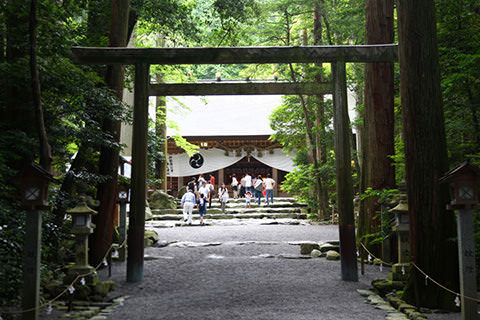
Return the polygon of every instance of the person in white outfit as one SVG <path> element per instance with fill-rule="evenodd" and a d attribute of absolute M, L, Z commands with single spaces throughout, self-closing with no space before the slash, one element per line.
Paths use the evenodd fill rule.
<path fill-rule="evenodd" d="M 233 193 L 233 197 L 234 199 L 238 199 L 238 185 L 239 183 L 236 177 L 236 173 L 232 174 L 232 180 L 231 185 Z"/>
<path fill-rule="evenodd" d="M 268 206 L 270 202 L 271 203 L 273 204 L 273 200 L 274 188 L 276 183 L 274 179 L 272 179 L 270 174 L 268 174 L 267 177 L 268 178 L 264 180 L 264 184 L 266 191 L 266 201 Z"/>
<path fill-rule="evenodd" d="M 211 190 L 207 185 L 206 181 L 205 181 L 201 184 L 201 186 L 198 190 L 198 192 L 199 194 L 203 194 L 205 199 L 208 200 L 209 198 L 210 190 Z"/>
<path fill-rule="evenodd" d="M 252 189 L 252 177 L 247 173 L 244 178 L 245 178 L 245 191 L 250 191 L 251 193 Z"/>
<path fill-rule="evenodd" d="M 195 204 L 196 200 L 196 197 L 192 190 L 188 190 L 183 196 L 181 200 L 181 207 L 183 208 L 183 212 L 184 222 L 186 222 L 190 225 L 191 225 L 193 221 L 192 216 L 193 208 Z"/>
<path fill-rule="evenodd" d="M 221 205 L 222 214 L 225 214 L 225 210 L 226 204 L 229 198 L 228 190 L 225 185 L 226 184 L 222 184 L 218 191 L 218 194 Z"/>

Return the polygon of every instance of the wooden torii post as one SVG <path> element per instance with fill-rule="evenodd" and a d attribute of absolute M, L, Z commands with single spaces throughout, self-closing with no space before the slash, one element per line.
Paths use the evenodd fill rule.
<path fill-rule="evenodd" d="M 180 93 L 182 85 L 186 95 L 185 87 L 190 86 L 188 90 L 194 90 L 193 86 L 185 84 L 168 86 L 162 85 L 150 85 L 149 68 L 151 64 L 169 65 L 182 64 L 255 64 L 278 63 L 318 63 L 323 62 L 332 63 L 332 78 L 335 110 L 334 115 L 337 199 L 338 204 L 341 260 L 341 275 L 343 281 L 358 281 L 356 254 L 352 180 L 351 171 L 350 134 L 347 103 L 346 76 L 346 62 L 391 62 L 397 60 L 397 44 L 382 45 L 336 46 L 268 47 L 181 48 L 98 48 L 76 47 L 72 49 L 74 62 L 82 64 L 95 64 L 110 65 L 114 64 L 135 65 L 134 106 L 132 148 L 132 187 L 128 241 L 127 282 L 138 282 L 143 280 L 145 210 L 146 188 L 148 106 L 148 95 L 171 95 L 175 92 Z M 273 83 L 255 90 L 249 83 L 237 88 L 238 92 L 257 92 L 257 94 L 272 94 Z M 287 85 L 290 89 L 276 87 L 277 93 L 293 94 L 287 90 L 294 90 L 294 94 L 306 93 L 308 85 L 304 85 L 294 88 Z M 196 94 L 203 92 L 227 92 L 224 94 L 235 94 L 233 89 L 212 86 L 208 89 L 199 89 L 197 84 Z M 321 95 L 322 91 L 319 87 L 316 93 Z M 177 89 L 167 89 L 171 87 L 177 86 Z"/>

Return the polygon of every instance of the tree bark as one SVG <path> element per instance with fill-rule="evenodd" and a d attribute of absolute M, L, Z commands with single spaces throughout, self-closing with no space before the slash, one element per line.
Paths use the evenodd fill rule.
<path fill-rule="evenodd" d="M 0 63 L 5 61 L 6 55 L 5 57 L 6 46 L 6 3 L 7 2 L 3 1 L 0 4 Z"/>
<path fill-rule="evenodd" d="M 167 156 L 168 152 L 167 147 L 167 136 L 166 115 L 167 111 L 166 104 L 166 96 L 156 96 L 156 116 L 155 127 L 156 137 L 162 139 L 162 141 L 159 146 L 159 150 L 162 154 L 161 158 L 157 158 L 155 164 L 155 177 L 161 180 L 159 187 L 160 190 L 167 192 Z M 163 36 L 159 35 L 156 42 L 157 47 L 165 47 L 165 41 Z M 156 83 L 163 83 L 163 79 L 162 74 L 158 73 L 156 75 Z"/>
<path fill-rule="evenodd" d="M 100 201 L 95 230 L 91 237 L 92 242 L 91 251 L 92 264 L 98 264 L 103 258 L 111 244 L 114 226 L 114 217 L 116 209 L 118 169 L 119 163 L 119 149 L 106 146 L 101 148 L 99 164 L 99 173 L 110 178 L 98 186 L 97 197 Z M 128 21 L 130 2 L 129 0 L 112 0 L 110 36 L 110 47 L 126 47 L 128 25 Z M 119 65 L 107 66 L 106 79 L 107 86 L 112 89 L 116 97 L 121 101 L 123 97 L 124 81 L 124 67 Z M 118 143 L 120 140 L 120 121 L 107 118 L 103 120 L 103 131 L 109 133 Z"/>
<path fill-rule="evenodd" d="M 36 36 L 37 18 L 37 0 L 31 0 L 30 13 L 29 33 L 30 43 L 30 64 L 31 82 L 33 102 L 37 124 L 37 129 L 40 146 L 40 164 L 46 171 L 51 172 L 51 163 L 52 159 L 51 148 L 48 139 L 44 121 L 43 110 L 41 100 L 41 93 L 39 75 L 37 61 L 37 40 Z"/>
<path fill-rule="evenodd" d="M 363 136 L 366 141 L 363 156 L 365 185 L 361 186 L 365 188 L 370 187 L 375 190 L 395 188 L 395 172 L 390 156 L 394 155 L 394 94 L 393 63 L 386 62 L 384 63 L 367 63 L 365 69 L 365 111 Z M 394 43 L 393 14 L 393 0 L 366 0 L 366 44 Z M 376 198 L 365 199 L 361 207 L 360 217 L 362 229 L 359 229 L 359 237 L 365 241 L 364 236 L 380 231 L 381 223 L 379 212 L 380 208 Z M 378 245 L 368 246 L 378 257 L 380 251 Z"/>
<path fill-rule="evenodd" d="M 159 150 L 162 154 L 161 158 L 157 158 L 155 163 L 156 177 L 161 180 L 159 187 L 160 190 L 167 192 L 167 140 L 166 115 L 167 111 L 166 104 L 166 96 L 156 96 L 156 115 L 155 130 L 157 138 L 163 139 L 159 146 Z M 158 83 L 162 82 L 162 75 L 157 73 L 156 78 Z"/>
<path fill-rule="evenodd" d="M 22 63 L 21 59 L 27 56 L 29 49 L 29 2 L 23 1 L 8 0 L 6 3 L 5 18 L 5 39 L 6 43 L 5 52 L 5 58 L 8 63 L 10 68 L 19 68 L 19 70 L 12 70 L 12 72 L 21 72 Z M 34 111 L 32 107 L 29 86 L 28 82 L 19 84 L 18 81 L 9 81 L 5 88 L 5 105 L 0 105 L 7 129 L 20 130 L 26 133 L 31 137 L 35 136 L 36 132 L 30 123 L 35 123 Z M 29 157 L 33 159 L 33 152 Z M 11 165 L 15 168 L 15 163 Z"/>
<path fill-rule="evenodd" d="M 325 112 L 324 95 L 317 95 L 318 102 L 316 106 L 315 115 L 315 125 L 317 129 L 316 138 L 316 146 L 318 165 L 323 167 L 327 162 L 327 152 L 325 122 Z M 320 176 L 318 179 L 317 185 L 319 189 L 317 198 L 318 200 L 318 215 L 319 219 L 325 219 L 329 214 L 328 203 L 329 199 L 327 186 L 329 181 L 324 177 Z M 314 29 L 313 31 L 314 45 L 322 45 L 322 17 L 320 11 L 321 5 L 323 4 L 323 0 L 322 0 L 315 3 L 314 12 Z M 316 75 L 315 80 L 317 83 L 321 83 L 325 81 L 323 74 L 323 63 L 317 63 L 316 65 L 320 68 L 320 72 Z"/>
<path fill-rule="evenodd" d="M 400 89 L 402 104 L 403 127 L 405 135 L 406 169 L 410 227 L 411 255 L 414 263 L 433 279 L 453 290 L 458 291 L 458 264 L 456 242 L 451 240 L 456 237 L 456 225 L 453 212 L 446 212 L 445 208 L 449 198 L 447 185 L 440 185 L 438 180 L 448 169 L 444 120 L 441 95 L 435 12 L 434 2 L 430 0 L 399 0 L 397 5 L 400 73 Z M 425 285 L 425 277 L 413 268 L 403 297 L 410 303 L 415 302 L 419 305 L 434 308 L 453 308 L 455 296 L 433 284 Z"/>

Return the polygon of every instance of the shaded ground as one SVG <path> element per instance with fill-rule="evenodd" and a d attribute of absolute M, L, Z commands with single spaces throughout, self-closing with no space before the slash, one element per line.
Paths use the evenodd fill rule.
<path fill-rule="evenodd" d="M 343 319 L 385 319 L 386 312 L 364 303 L 364 299 L 356 292 L 357 288 L 366 289 L 370 287 L 370 281 L 374 278 L 387 276 L 387 268 L 381 274 L 379 267 L 367 266 L 367 271 L 357 284 L 340 281 L 340 262 L 323 259 L 286 259 L 299 255 L 299 246 L 287 243 L 291 241 L 313 240 L 317 241 L 338 239 L 337 226 L 242 225 L 237 226 L 217 226 L 158 229 L 161 241 L 189 241 L 191 246 L 215 242 L 212 246 L 199 246 L 189 247 L 187 243 L 177 243 L 161 248 L 147 248 L 145 253 L 157 259 L 145 261 L 144 280 L 141 284 L 129 284 L 125 282 L 125 263 L 115 265 L 113 278 L 117 283 L 116 295 L 129 295 L 123 305 L 113 310 L 107 319 L 223 319 L 274 319 L 278 320 Z M 429 319 L 460 319 L 459 314 L 429 315 Z"/>

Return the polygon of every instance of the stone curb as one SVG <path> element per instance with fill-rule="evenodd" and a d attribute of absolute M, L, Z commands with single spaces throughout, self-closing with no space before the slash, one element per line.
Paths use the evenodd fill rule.
<path fill-rule="evenodd" d="M 430 311 L 425 309 L 416 307 L 407 303 L 394 294 L 390 293 L 385 294 L 385 298 L 380 295 L 382 292 L 385 293 L 385 287 L 383 284 L 389 280 L 376 279 L 372 281 L 373 290 L 367 290 L 357 289 L 357 291 L 361 296 L 366 298 L 366 303 L 373 305 L 377 309 L 383 310 L 387 312 L 386 320 L 426 320 L 427 316 L 419 311 Z"/>

